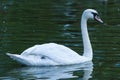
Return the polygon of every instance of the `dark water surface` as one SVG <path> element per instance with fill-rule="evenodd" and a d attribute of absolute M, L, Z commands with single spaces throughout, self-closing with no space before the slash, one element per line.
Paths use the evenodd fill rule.
<path fill-rule="evenodd" d="M 120 80 L 120 0 L 66 0 L 1 0 L 0 3 L 0 80 L 57 80 L 55 79 L 64 80 Z M 12 60 L 8 57 L 6 55 L 7 52 L 19 54 L 24 50 L 27 48 L 32 46 L 36 44 L 40 44 L 44 43 L 53 42 L 65 45 L 71 48 L 77 52 L 81 54 L 82 54 L 83 48 L 80 27 L 80 20 L 83 9 L 84 10 L 88 8 L 93 8 L 97 10 L 105 23 L 104 25 L 98 23 L 94 21 L 89 21 L 88 24 L 89 33 L 92 45 L 94 52 L 93 65 L 92 67 L 92 63 L 89 63 L 77 65 L 64 66 L 46 67 L 24 67 Z"/>

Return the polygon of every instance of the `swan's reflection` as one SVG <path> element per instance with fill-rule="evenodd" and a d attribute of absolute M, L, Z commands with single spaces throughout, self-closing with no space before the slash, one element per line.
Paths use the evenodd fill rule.
<path fill-rule="evenodd" d="M 82 71 L 82 70 L 84 71 L 83 80 L 88 80 L 91 76 L 91 75 L 93 68 L 93 63 L 91 62 L 87 62 L 87 63 L 76 65 L 62 66 L 57 66 L 51 67 L 53 66 L 49 67 L 26 67 L 12 70 L 10 73 L 14 74 L 14 77 L 16 73 L 17 75 L 18 76 L 22 78 L 29 79 L 34 79 L 51 80 L 64 79 L 77 78 L 77 79 L 81 78 L 74 73 L 76 71 Z"/>

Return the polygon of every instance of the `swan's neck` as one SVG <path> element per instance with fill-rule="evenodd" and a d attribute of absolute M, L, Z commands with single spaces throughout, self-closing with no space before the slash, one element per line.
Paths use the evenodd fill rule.
<path fill-rule="evenodd" d="M 84 50 L 83 56 L 88 57 L 91 59 L 92 59 L 93 55 L 92 48 L 89 37 L 87 27 L 87 19 L 83 16 L 82 15 L 81 24 L 81 29 L 83 42 Z"/>

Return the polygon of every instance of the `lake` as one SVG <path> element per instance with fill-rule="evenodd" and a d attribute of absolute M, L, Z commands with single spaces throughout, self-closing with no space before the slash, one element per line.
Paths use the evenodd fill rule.
<path fill-rule="evenodd" d="M 41 0 L 1 0 L 0 3 L 0 80 L 120 80 L 120 0 L 65 0 L 45 0 L 47 1 Z M 82 55 L 83 51 L 82 37 L 81 36 L 80 21 L 82 12 L 87 8 L 91 8 L 95 9 L 99 12 L 101 17 L 105 24 L 101 24 L 95 21 L 89 21 L 88 24 L 89 35 L 94 53 L 93 61 L 91 62 L 81 64 L 64 66 L 60 66 L 38 67 L 29 67 L 23 66 L 15 61 L 11 59 L 7 56 L 6 55 L 7 52 L 15 54 L 19 54 L 26 49 L 34 45 L 46 43 L 53 42 L 64 45 L 71 48 L 72 49 L 81 55 Z"/>

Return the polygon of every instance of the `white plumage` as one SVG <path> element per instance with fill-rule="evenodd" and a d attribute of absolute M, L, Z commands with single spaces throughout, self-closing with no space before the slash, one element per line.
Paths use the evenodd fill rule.
<path fill-rule="evenodd" d="M 100 22 L 102 22 L 102 21 L 99 17 L 97 11 L 92 9 L 87 9 L 83 12 L 81 22 L 81 28 L 83 41 L 84 47 L 84 52 L 82 56 L 77 53 L 71 49 L 63 45 L 58 44 L 54 43 L 48 43 L 40 45 L 36 45 L 27 49 L 20 54 L 21 55 L 15 54 L 13 54 L 7 53 L 8 57 L 9 56 L 13 59 L 22 64 L 29 66 L 41 66 L 58 65 L 63 65 L 76 64 L 85 62 L 90 61 L 92 60 L 93 56 L 92 48 L 91 45 L 88 34 L 87 27 L 87 20 L 90 19 L 95 19 Z"/>

